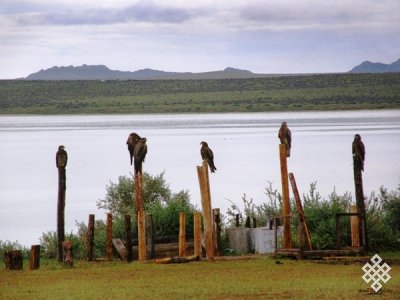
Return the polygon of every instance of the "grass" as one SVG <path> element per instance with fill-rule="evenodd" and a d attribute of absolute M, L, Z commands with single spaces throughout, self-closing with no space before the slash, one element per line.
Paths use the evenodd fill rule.
<path fill-rule="evenodd" d="M 54 261 L 43 261 L 40 270 L 30 271 L 25 267 L 23 271 L 14 271 L 0 270 L 0 299 L 7 299 L 134 299 L 280 299 L 284 298 L 307 299 L 364 299 L 369 296 L 367 290 L 369 285 L 362 280 L 362 265 L 332 265 L 306 261 L 282 260 L 283 264 L 276 264 L 274 259 L 269 257 L 260 257 L 253 259 L 244 259 L 211 262 L 192 262 L 187 264 L 161 265 L 150 263 L 135 263 L 112 262 L 92 263 L 77 261 L 74 267 L 64 269 Z M 389 273 L 393 277 L 384 287 L 379 299 L 399 299 L 400 291 L 400 269 L 396 264 Z"/>

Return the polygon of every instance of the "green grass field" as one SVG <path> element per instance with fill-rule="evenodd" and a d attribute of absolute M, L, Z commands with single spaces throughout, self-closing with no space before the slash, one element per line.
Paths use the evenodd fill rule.
<path fill-rule="evenodd" d="M 400 299 L 400 269 L 398 265 L 393 265 L 390 274 L 392 278 L 384 286 L 382 295 L 369 295 L 367 291 L 369 285 L 362 280 L 362 264 L 342 265 L 323 264 L 312 261 L 281 260 L 284 264 L 276 264 L 275 259 L 268 257 L 259 257 L 251 259 L 239 259 L 210 262 L 193 262 L 185 264 L 162 265 L 153 263 L 98 262 L 90 263 L 78 260 L 73 268 L 63 268 L 54 261 L 43 261 L 40 270 L 30 271 L 26 265 L 23 271 L 0 270 L 0 299 Z"/>
<path fill-rule="evenodd" d="M 242 112 L 293 111 L 310 110 L 386 109 L 400 109 L 400 73 L 388 74 L 338 74 L 289 76 L 245 79 L 182 80 L 80 81 L 42 81 L 4 80 L 0 81 L 0 114 L 96 114 L 173 113 Z"/>

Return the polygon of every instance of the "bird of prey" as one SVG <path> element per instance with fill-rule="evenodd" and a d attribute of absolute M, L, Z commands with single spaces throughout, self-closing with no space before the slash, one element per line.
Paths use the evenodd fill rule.
<path fill-rule="evenodd" d="M 200 152 L 202 159 L 207 162 L 209 166 L 212 173 L 213 173 L 217 170 L 214 164 L 214 156 L 212 150 L 209 148 L 207 143 L 203 141 L 200 143 L 202 146 Z"/>
<path fill-rule="evenodd" d="M 290 157 L 291 145 L 292 138 L 291 137 L 291 132 L 289 128 L 288 127 L 286 122 L 282 122 L 281 126 L 279 130 L 278 137 L 280 139 L 280 143 L 286 145 L 286 156 L 289 157 Z"/>
<path fill-rule="evenodd" d="M 135 146 L 140 139 L 140 137 L 139 135 L 135 133 L 131 133 L 128 137 L 128 139 L 126 143 L 127 145 L 130 156 L 130 162 L 132 166 L 134 151 Z"/>
<path fill-rule="evenodd" d="M 56 164 L 57 168 L 65 168 L 67 164 L 68 156 L 66 150 L 65 152 L 65 147 L 62 145 L 60 145 L 56 154 Z"/>
<path fill-rule="evenodd" d="M 139 172 L 142 173 L 142 163 L 144 162 L 146 154 L 147 154 L 147 147 L 146 143 L 147 139 L 145 138 L 140 138 L 137 142 L 134 148 L 133 157 L 134 155 L 134 164 L 135 174 Z"/>
<path fill-rule="evenodd" d="M 358 134 L 357 133 L 354 137 L 354 139 L 352 145 L 352 152 L 355 166 L 359 168 L 359 170 L 365 171 L 364 170 L 365 150 L 365 147 L 362 141 L 361 140 L 361 136 Z"/>

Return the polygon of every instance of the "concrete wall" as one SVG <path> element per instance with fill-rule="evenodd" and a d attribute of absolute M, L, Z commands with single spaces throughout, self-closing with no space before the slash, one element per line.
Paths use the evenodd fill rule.
<path fill-rule="evenodd" d="M 262 254 L 273 253 L 275 249 L 274 233 L 274 229 L 269 229 L 269 227 L 249 228 L 244 228 L 240 227 L 238 228 L 227 228 L 226 232 L 228 240 L 228 247 L 234 250 L 236 254 L 241 255 L 241 254 L 256 253 Z M 278 239 L 283 236 L 283 228 L 278 225 Z"/>

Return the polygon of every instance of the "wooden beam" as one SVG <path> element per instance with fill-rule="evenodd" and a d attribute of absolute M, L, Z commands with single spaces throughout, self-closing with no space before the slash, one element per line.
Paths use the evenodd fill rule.
<path fill-rule="evenodd" d="M 113 239 L 112 228 L 113 224 L 112 215 L 113 214 L 109 213 L 107 215 L 107 224 L 106 247 L 106 254 L 108 262 L 113 260 L 113 255 L 112 246 L 113 248 L 112 239 Z"/>
<path fill-rule="evenodd" d="M 202 257 L 201 256 L 202 251 L 201 242 L 201 213 L 197 212 L 195 212 L 194 215 L 194 256 Z"/>
<path fill-rule="evenodd" d="M 95 215 L 93 214 L 89 214 L 88 226 L 87 237 L 87 260 L 89 261 L 93 261 L 93 255 L 94 237 L 94 231 Z"/>
<path fill-rule="evenodd" d="M 186 217 L 184 212 L 180 212 L 179 219 L 179 256 L 182 257 L 186 255 Z"/>

